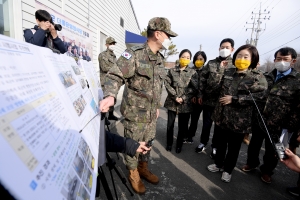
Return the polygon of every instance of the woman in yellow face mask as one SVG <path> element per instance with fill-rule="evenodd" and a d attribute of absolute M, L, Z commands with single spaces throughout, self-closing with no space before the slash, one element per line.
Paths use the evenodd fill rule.
<path fill-rule="evenodd" d="M 221 84 L 221 89 L 219 101 L 216 106 L 212 116 L 213 121 L 221 128 L 220 133 L 223 133 L 218 136 L 217 150 L 215 160 L 215 164 L 212 164 L 207 167 L 209 171 L 214 172 L 225 170 L 224 171 L 221 178 L 224 182 L 230 182 L 232 172 L 236 164 L 243 139 L 245 134 L 250 132 L 253 125 L 252 119 L 253 111 L 255 111 L 254 103 L 250 95 L 249 91 L 253 94 L 254 98 L 261 100 L 265 98 L 265 91 L 267 88 L 267 82 L 263 74 L 259 71 L 257 71 L 256 67 L 259 61 L 259 55 L 256 47 L 249 45 L 243 45 L 234 53 L 232 61 L 235 67 L 220 66 L 225 68 L 224 75 L 221 77 L 215 77 L 216 84 Z"/>
<path fill-rule="evenodd" d="M 185 49 L 180 52 L 179 57 L 179 63 L 180 64 L 169 70 L 165 81 L 165 85 L 168 95 L 165 101 L 164 108 L 165 106 L 168 110 L 167 139 L 167 145 L 166 150 L 171 151 L 173 140 L 174 124 L 177 113 L 178 115 L 178 131 L 176 147 L 176 153 L 180 153 L 183 143 L 183 138 L 187 137 L 188 131 L 188 124 L 191 113 L 193 109 L 191 99 L 198 94 L 198 75 L 195 70 L 191 69 L 188 65 L 192 56 L 191 52 L 187 49 Z"/>
<path fill-rule="evenodd" d="M 198 89 L 198 93 L 192 98 L 193 111 L 191 114 L 191 121 L 188 132 L 188 139 L 187 137 L 184 141 L 184 143 L 193 143 L 193 139 L 192 139 L 195 135 L 197 129 L 198 123 L 199 118 L 202 111 L 202 99 L 200 91 Z M 198 76 L 198 83 L 200 83 L 200 78 L 203 67 L 207 59 L 206 53 L 202 51 L 198 51 L 194 56 L 193 58 L 193 62 L 194 66 L 191 68 L 193 69 L 197 72 Z"/>

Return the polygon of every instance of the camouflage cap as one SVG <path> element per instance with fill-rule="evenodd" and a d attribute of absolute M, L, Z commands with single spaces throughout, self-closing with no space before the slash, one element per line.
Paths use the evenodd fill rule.
<path fill-rule="evenodd" d="M 106 44 L 116 43 L 115 39 L 112 37 L 108 37 L 106 40 Z"/>
<path fill-rule="evenodd" d="M 178 34 L 172 31 L 171 28 L 171 24 L 167 18 L 160 17 L 157 17 L 150 19 L 147 29 L 153 30 L 157 30 L 162 31 L 169 35 L 170 37 L 174 37 L 178 36 Z"/>

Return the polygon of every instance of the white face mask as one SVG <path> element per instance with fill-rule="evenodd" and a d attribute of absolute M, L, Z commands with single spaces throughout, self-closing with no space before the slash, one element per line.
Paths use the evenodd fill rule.
<path fill-rule="evenodd" d="M 170 48 L 171 43 L 172 43 L 170 39 L 164 39 L 163 43 L 162 44 L 164 50 L 168 50 L 169 46 Z"/>
<path fill-rule="evenodd" d="M 275 63 L 274 67 L 280 72 L 284 72 L 290 69 L 291 67 L 290 62 L 282 61 L 280 62 L 275 62 Z"/>
<path fill-rule="evenodd" d="M 219 55 L 224 58 L 228 57 L 231 53 L 231 50 L 224 48 L 225 49 L 221 49 L 219 52 Z"/>
<path fill-rule="evenodd" d="M 115 49 L 115 45 L 109 45 L 108 48 L 109 50 L 114 51 Z"/>
<path fill-rule="evenodd" d="M 172 43 L 172 42 L 168 37 L 166 40 L 165 38 L 163 42 L 162 43 L 159 39 L 159 41 L 162 45 L 162 49 L 164 50 L 168 50 L 168 49 Z"/>

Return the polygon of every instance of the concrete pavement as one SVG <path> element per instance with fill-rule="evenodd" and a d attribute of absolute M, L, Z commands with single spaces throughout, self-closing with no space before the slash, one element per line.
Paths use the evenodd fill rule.
<path fill-rule="evenodd" d="M 261 181 L 259 169 L 247 174 L 239 169 L 245 164 L 247 155 L 247 145 L 243 144 L 240 153 L 237 165 L 232 174 L 232 178 L 230 183 L 225 183 L 221 181 L 221 173 L 211 173 L 205 168 L 214 161 L 209 157 L 211 149 L 207 149 L 201 154 L 195 153 L 194 149 L 198 145 L 202 124 L 202 115 L 198 125 L 198 129 L 194 140 L 194 144 L 184 144 L 181 154 L 175 154 L 175 144 L 171 152 L 165 151 L 166 139 L 167 115 L 165 108 L 160 108 L 160 116 L 157 122 L 157 132 L 155 142 L 151 152 L 152 159 L 149 163 L 149 167 L 153 173 L 159 176 L 161 182 L 157 185 L 153 185 L 143 180 L 146 187 L 146 195 L 134 195 L 132 198 L 114 171 L 113 173 L 119 199 L 125 200 L 126 199 L 180 199 L 222 199 L 226 200 L 239 199 L 262 199 L 266 200 L 283 199 L 296 199 L 285 191 L 287 186 L 295 186 L 298 178 L 298 174 L 286 168 L 283 164 L 279 163 L 272 178 L 272 184 L 267 184 Z M 115 159 L 118 166 L 122 169 L 127 179 L 128 173 L 124 164 L 124 157 L 120 153 L 120 160 L 116 160 L 116 153 L 110 153 L 111 157 Z M 112 131 L 123 136 L 123 128 L 122 123 L 117 123 Z M 106 173 L 107 179 L 114 197 L 113 189 L 108 169 L 104 166 L 103 168 Z M 103 189 L 101 186 L 101 199 L 107 199 Z M 175 141 L 177 134 L 177 123 L 175 123 L 174 134 Z M 164 90 L 162 100 L 162 105 L 166 97 L 166 93 Z M 260 156 L 261 161 L 265 150 L 262 148 Z M 126 184 L 131 188 L 129 182 Z M 115 109 L 118 110 L 118 105 Z"/>

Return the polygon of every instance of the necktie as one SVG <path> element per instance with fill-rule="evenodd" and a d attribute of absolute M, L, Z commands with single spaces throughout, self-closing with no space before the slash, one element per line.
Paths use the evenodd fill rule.
<path fill-rule="evenodd" d="M 281 78 L 285 76 L 284 75 L 283 73 L 279 73 L 276 78 L 276 82 L 277 81 Z"/>

